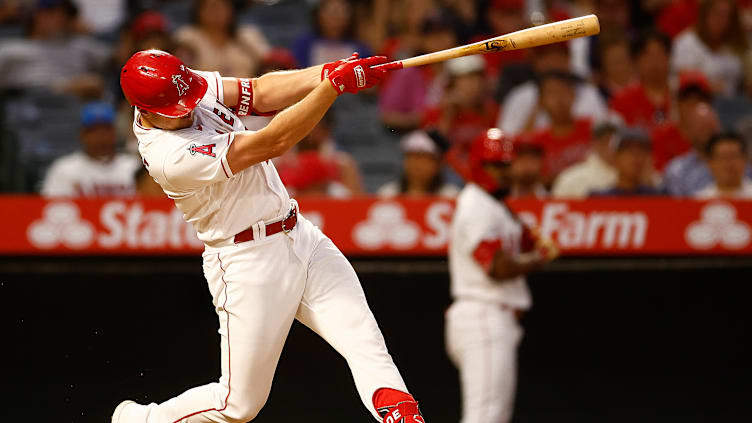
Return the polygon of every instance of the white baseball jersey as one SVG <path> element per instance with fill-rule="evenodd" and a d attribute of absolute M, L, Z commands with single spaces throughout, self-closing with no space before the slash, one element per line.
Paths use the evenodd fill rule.
<path fill-rule="evenodd" d="M 521 251 L 523 228 L 506 207 L 475 183 L 468 183 L 458 197 L 451 227 L 451 240 L 449 250 L 449 264 L 451 280 L 451 292 L 454 299 L 472 299 L 503 304 L 520 309 L 528 309 L 531 305 L 531 297 L 524 277 L 520 276 L 506 281 L 493 280 L 476 257 L 479 246 L 484 244 L 500 248 L 512 257 L 519 255 Z"/>
<path fill-rule="evenodd" d="M 82 152 L 76 152 L 57 159 L 50 167 L 47 173 L 41 189 L 42 195 L 50 197 L 71 197 L 122 196 L 133 195 L 135 191 L 135 173 L 141 164 L 135 156 L 124 154 L 117 154 L 109 161 L 105 161 L 94 159 Z"/>
<path fill-rule="evenodd" d="M 150 174 L 184 214 L 184 218 L 194 226 L 200 239 L 209 244 L 229 239 L 257 222 L 271 220 L 287 213 L 290 208 L 289 196 L 272 163 L 268 161 L 254 165 L 234 175 L 227 162 L 226 154 L 234 138 L 234 132 L 247 130 L 239 118 L 223 103 L 222 79 L 218 72 L 193 71 L 206 79 L 208 86 L 206 94 L 194 111 L 194 121 L 191 127 L 172 131 L 147 128 L 141 126 L 139 112 L 135 112 L 133 129 L 139 143 L 139 151 Z"/>

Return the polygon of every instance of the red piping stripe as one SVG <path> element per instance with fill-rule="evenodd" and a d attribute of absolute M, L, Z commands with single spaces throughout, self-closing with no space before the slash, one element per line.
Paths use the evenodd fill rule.
<path fill-rule="evenodd" d="M 224 278 L 225 271 L 223 267 L 219 253 L 217 253 L 217 257 L 222 273 L 221 277 L 225 287 L 225 300 L 223 304 L 223 308 L 227 316 L 227 331 L 228 353 L 228 392 L 224 402 L 224 406 L 220 409 L 215 408 L 207 409 L 195 412 L 179 418 L 172 423 L 177 423 L 185 419 L 195 415 L 211 411 L 215 411 L 219 412 L 224 411 L 227 407 L 231 389 L 231 362 L 230 339 L 230 330 L 229 325 L 230 319 L 229 312 L 226 307 L 228 297 L 227 294 L 227 284 Z"/>
<path fill-rule="evenodd" d="M 215 72 L 215 79 L 217 86 L 217 99 L 222 98 L 222 102 L 224 100 L 223 98 L 223 94 L 221 97 L 220 93 L 219 88 L 220 90 L 220 84 L 219 77 L 218 73 Z"/>
<path fill-rule="evenodd" d="M 140 122 L 141 117 L 139 113 L 139 115 L 136 121 L 137 122 L 135 122 L 138 127 L 145 130 L 152 130 L 152 128 L 147 128 L 141 125 Z"/>

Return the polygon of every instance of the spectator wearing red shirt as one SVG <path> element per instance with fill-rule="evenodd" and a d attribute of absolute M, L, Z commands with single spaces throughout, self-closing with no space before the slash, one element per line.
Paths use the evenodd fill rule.
<path fill-rule="evenodd" d="M 625 88 L 636 82 L 635 68 L 633 59 L 630 53 L 630 47 L 629 40 L 623 32 L 619 31 L 604 32 L 600 34 L 598 43 L 599 67 L 594 73 L 594 77 L 603 98 L 608 101 L 614 94 L 621 91 Z"/>
<path fill-rule="evenodd" d="M 457 145 L 466 150 L 475 137 L 493 125 L 497 114 L 498 108 L 487 89 L 487 82 L 484 72 L 484 61 L 478 55 L 463 57 L 451 60 L 445 64 L 449 79 L 445 94 L 440 105 L 427 110 L 424 127 L 434 127 L 447 138 L 452 146 Z"/>
<path fill-rule="evenodd" d="M 553 71 L 543 74 L 539 79 L 539 84 L 541 95 L 541 106 L 549 116 L 551 122 L 549 126 L 530 135 L 529 141 L 540 146 L 544 149 L 544 172 L 546 181 L 550 182 L 564 169 L 575 163 L 584 159 L 588 152 L 591 136 L 591 120 L 586 118 L 577 118 L 573 113 L 572 108 L 575 96 L 575 86 L 577 78 L 569 73 Z"/>
<path fill-rule="evenodd" d="M 617 93 L 611 98 L 610 106 L 622 119 L 626 125 L 640 127 L 649 130 L 662 123 L 668 118 L 670 109 L 669 66 L 670 41 L 665 35 L 653 31 L 649 31 L 641 34 L 632 46 L 632 54 L 636 64 L 639 81 Z"/>
<path fill-rule="evenodd" d="M 700 73 L 693 72 L 681 74 L 677 100 L 678 122 L 668 121 L 654 128 L 651 134 L 653 145 L 652 151 L 654 168 L 662 172 L 669 161 L 676 157 L 689 151 L 693 145 L 692 139 L 702 135 L 695 130 L 692 122 L 695 110 L 698 104 L 705 103 L 709 105 L 712 101 L 712 91 L 706 78 Z"/>
<path fill-rule="evenodd" d="M 443 62 L 431 65 L 409 68 L 390 74 L 381 86 L 379 101 L 379 107 L 382 120 L 388 127 L 405 132 L 418 128 L 425 119 L 425 113 L 427 108 L 435 106 L 439 103 L 443 93 L 444 81 L 442 77 Z M 428 16 L 422 24 L 420 41 L 421 45 L 417 54 L 429 53 L 435 51 L 455 47 L 457 43 L 457 38 L 449 19 L 442 14 Z"/>

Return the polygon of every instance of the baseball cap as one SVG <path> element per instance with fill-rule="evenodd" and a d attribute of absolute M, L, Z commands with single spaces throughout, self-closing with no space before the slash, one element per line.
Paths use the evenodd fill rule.
<path fill-rule="evenodd" d="M 84 106 L 81 113 L 81 123 L 86 128 L 100 124 L 113 124 L 115 120 L 115 112 L 113 108 L 110 104 L 103 102 L 91 102 Z"/>
<path fill-rule="evenodd" d="M 624 127 L 619 130 L 616 135 L 611 140 L 611 144 L 614 151 L 617 151 L 630 144 L 642 146 L 647 149 L 651 149 L 651 141 L 647 132 L 641 128 L 635 127 Z"/>
<path fill-rule="evenodd" d="M 169 25 L 167 20 L 163 14 L 155 11 L 147 11 L 138 15 L 133 21 L 130 27 L 130 29 L 134 37 L 138 40 L 142 39 L 148 35 L 154 33 L 167 33 Z"/>
<path fill-rule="evenodd" d="M 415 130 L 405 135 L 401 140 L 401 149 L 405 154 L 410 153 L 424 153 L 438 155 L 440 154 L 439 148 L 430 136 L 424 130 Z"/>
<path fill-rule="evenodd" d="M 485 62 L 479 55 L 473 55 L 469 56 L 461 57 L 447 61 L 446 66 L 448 73 L 452 76 L 457 77 L 484 71 Z"/>
<path fill-rule="evenodd" d="M 712 99 L 713 93 L 708 80 L 704 74 L 698 71 L 686 71 L 679 74 L 679 80 L 678 98 L 683 99 L 695 94 L 709 101 Z"/>

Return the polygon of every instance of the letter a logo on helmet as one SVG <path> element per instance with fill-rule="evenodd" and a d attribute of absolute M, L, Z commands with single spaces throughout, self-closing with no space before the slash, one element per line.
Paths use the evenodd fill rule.
<path fill-rule="evenodd" d="M 120 81 L 123 92 L 130 104 L 144 110 L 171 118 L 181 117 L 190 113 L 200 102 L 206 93 L 208 86 L 205 79 L 185 66 L 180 59 L 166 52 L 158 50 L 144 50 L 136 53 L 129 59 L 121 70 Z"/>
<path fill-rule="evenodd" d="M 175 84 L 177 88 L 179 96 L 181 96 L 181 97 L 185 94 L 189 87 L 189 85 L 182 79 L 182 75 L 177 74 L 179 75 L 174 75 L 172 76 L 172 80 L 173 84 Z"/>

